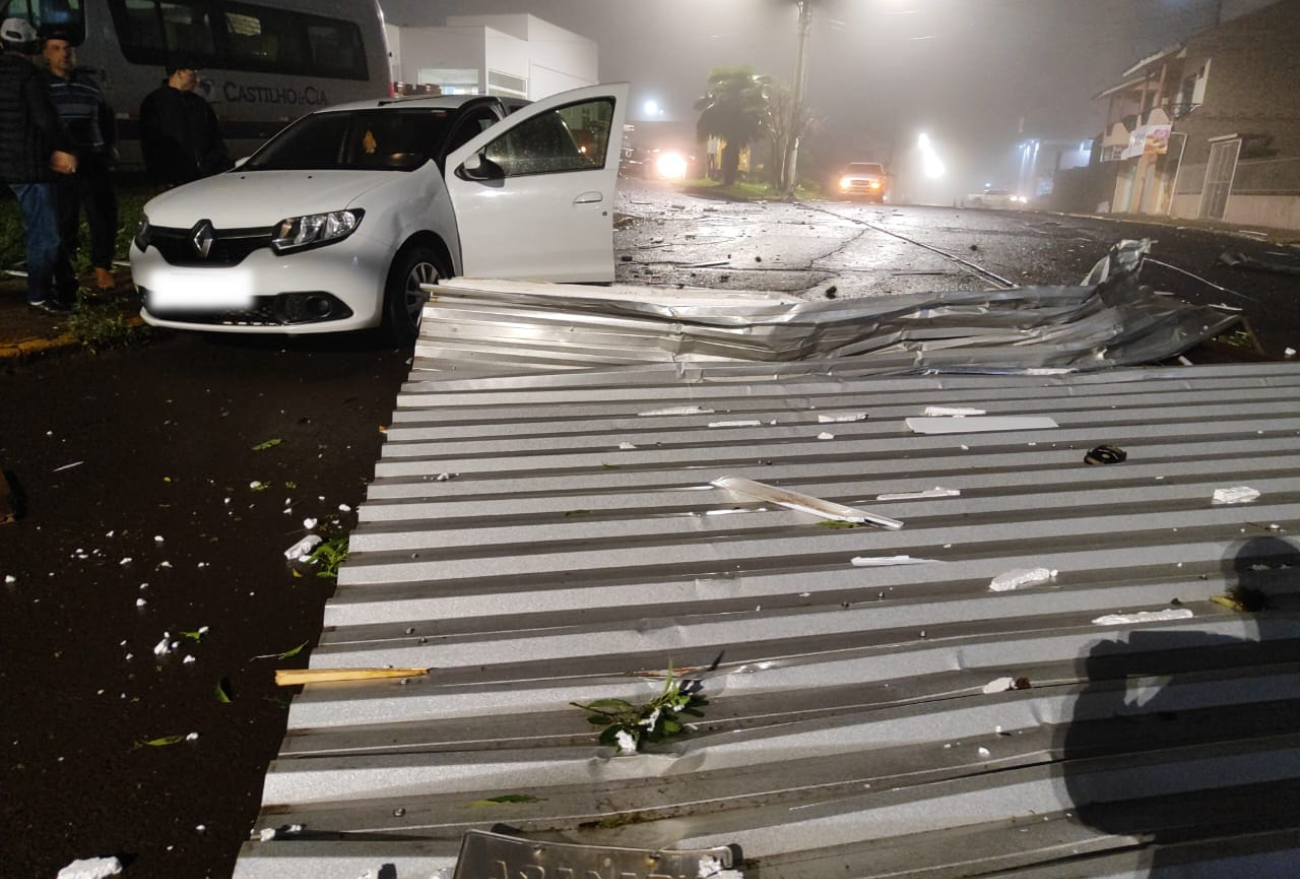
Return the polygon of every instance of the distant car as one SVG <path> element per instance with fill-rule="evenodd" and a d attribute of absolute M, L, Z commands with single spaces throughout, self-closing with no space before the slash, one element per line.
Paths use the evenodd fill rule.
<path fill-rule="evenodd" d="M 967 194 L 962 200 L 962 206 L 968 208 L 1003 209 L 1016 209 L 1027 205 L 1028 199 L 1005 189 L 987 188 L 979 192 Z"/>
<path fill-rule="evenodd" d="M 612 213 L 627 88 L 625 84 L 574 89 L 516 109 L 492 97 L 454 96 L 360 102 L 319 110 L 286 127 L 234 170 L 168 191 L 147 202 L 130 251 L 133 278 L 143 298 L 142 318 L 151 325 L 214 332 L 308 334 L 382 327 L 393 342 L 407 343 L 417 335 L 428 294 L 423 286 L 453 275 L 583 282 L 613 281 Z"/>
<path fill-rule="evenodd" d="M 862 198 L 880 203 L 889 199 L 888 175 L 880 163 L 855 162 L 848 164 L 842 168 L 833 183 L 833 192 L 837 197 L 848 198 Z"/>

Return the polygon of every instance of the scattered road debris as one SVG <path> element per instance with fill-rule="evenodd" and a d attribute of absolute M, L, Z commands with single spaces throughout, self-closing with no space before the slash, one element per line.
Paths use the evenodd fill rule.
<path fill-rule="evenodd" d="M 985 685 L 982 689 L 983 694 L 991 694 L 1008 691 L 1027 689 L 1031 686 L 1028 678 L 1024 677 L 1015 678 L 1009 677 L 1000 677 Z"/>
<path fill-rule="evenodd" d="M 894 556 L 870 557 L 852 557 L 851 564 L 855 567 L 880 567 L 904 565 L 912 565 L 936 563 L 940 560 L 920 558 L 914 558 L 909 555 L 896 555 Z"/>
<path fill-rule="evenodd" d="M 710 428 L 752 427 L 761 426 L 762 422 L 758 420 L 739 420 L 737 421 L 728 421 L 712 422 L 707 425 Z"/>
<path fill-rule="evenodd" d="M 1236 487 L 1221 488 L 1215 490 L 1212 497 L 1212 503 L 1224 505 L 1248 503 L 1255 501 L 1261 496 L 1259 491 L 1247 486 L 1238 486 Z"/>
<path fill-rule="evenodd" d="M 275 678 L 277 686 L 291 686 L 313 683 L 359 681 L 418 677 L 426 676 L 433 670 L 428 668 L 335 668 L 331 669 L 281 669 L 276 671 Z"/>
<path fill-rule="evenodd" d="M 878 495 L 876 501 L 911 500 L 950 497 L 956 497 L 961 495 L 961 490 L 936 487 L 932 489 L 915 492 L 894 493 Z"/>
<path fill-rule="evenodd" d="M 863 421 L 867 420 L 868 416 L 866 412 L 855 412 L 851 413 L 834 414 L 820 413 L 818 416 L 818 423 L 846 423 Z"/>
<path fill-rule="evenodd" d="M 959 418 L 969 416 L 982 416 L 987 414 L 985 409 L 962 407 L 928 406 L 923 410 L 923 415 L 927 417 L 954 417 Z"/>
<path fill-rule="evenodd" d="M 1085 464 L 1092 465 L 1104 465 L 1124 462 L 1127 458 L 1127 453 L 1117 446 L 1110 444 L 1102 444 L 1090 450 L 1084 457 Z"/>
<path fill-rule="evenodd" d="M 1226 251 L 1219 256 L 1218 263 L 1239 269 L 1285 274 L 1300 275 L 1300 261 L 1294 258 L 1274 260 L 1269 260 L 1254 258 L 1240 252 Z"/>
<path fill-rule="evenodd" d="M 78 467 L 84 464 L 84 460 L 71 463 L 55 468 L 52 472 L 59 472 Z"/>
<path fill-rule="evenodd" d="M 895 530 L 903 528 L 903 523 L 897 520 L 751 480 L 742 477 L 726 476 L 712 481 L 712 485 L 749 497 L 773 503 L 786 508 L 838 521 L 872 524 Z"/>
<path fill-rule="evenodd" d="M 671 407 L 660 409 L 646 411 L 637 413 L 641 417 L 666 416 L 693 415 L 698 414 L 714 414 L 714 410 L 704 408 L 697 406 L 684 406 L 682 407 Z"/>
<path fill-rule="evenodd" d="M 984 432 L 1019 431 L 1054 429 L 1059 425 L 1049 416 L 966 416 L 964 417 L 907 417 L 906 426 L 914 433 L 927 435 Z"/>
<path fill-rule="evenodd" d="M 284 552 L 285 558 L 290 560 L 307 561 L 311 553 L 317 546 L 323 542 L 323 538 L 319 535 L 315 534 L 308 534 Z"/>
<path fill-rule="evenodd" d="M 100 858 L 80 859 L 76 860 L 61 869 L 57 875 L 57 879 L 105 879 L 109 877 L 121 875 L 123 871 L 123 866 L 117 857 L 98 857 Z"/>
<path fill-rule="evenodd" d="M 16 519 L 16 495 L 3 468 L 0 468 L 0 524 L 6 524 L 12 522 Z"/>
<path fill-rule="evenodd" d="M 1053 581 L 1058 574 L 1057 570 L 1044 567 L 1030 569 L 1014 569 L 998 575 L 992 579 L 989 586 L 990 590 L 998 592 L 1011 591 L 1027 586 L 1041 585 Z"/>
<path fill-rule="evenodd" d="M 1136 624 L 1152 622 L 1171 621 L 1191 618 L 1195 615 L 1189 608 L 1169 608 L 1158 611 L 1144 611 L 1127 614 L 1113 614 L 1095 618 L 1092 622 L 1097 625 L 1113 625 Z"/>

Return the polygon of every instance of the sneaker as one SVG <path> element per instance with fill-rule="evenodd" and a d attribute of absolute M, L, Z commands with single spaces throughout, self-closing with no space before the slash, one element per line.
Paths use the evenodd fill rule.
<path fill-rule="evenodd" d="M 30 306 L 45 312 L 53 314 L 65 314 L 71 311 L 72 307 L 63 303 L 53 300 L 46 299 L 35 302 L 29 302 Z"/>

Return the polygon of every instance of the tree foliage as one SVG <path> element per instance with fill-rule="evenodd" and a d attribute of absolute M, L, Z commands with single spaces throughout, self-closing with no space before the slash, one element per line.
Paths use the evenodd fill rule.
<path fill-rule="evenodd" d="M 770 78 L 756 74 L 748 65 L 713 69 L 710 74 L 708 92 L 696 101 L 695 108 L 700 114 L 697 124 L 697 135 L 701 141 L 715 135 L 723 140 L 722 167 L 724 182 L 729 185 L 735 183 L 741 150 L 755 140 L 764 129 L 764 122 L 768 111 L 767 88 Z"/>

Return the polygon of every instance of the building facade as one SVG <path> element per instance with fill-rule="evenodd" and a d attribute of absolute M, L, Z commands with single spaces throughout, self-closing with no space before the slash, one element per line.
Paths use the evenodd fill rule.
<path fill-rule="evenodd" d="M 1276 0 L 1190 37 L 1133 65 L 1118 83 L 1095 97 L 1108 102 L 1107 125 L 1094 150 L 1086 189 L 1094 203 L 1079 208 L 1300 230 L 1300 56 L 1294 48 L 1300 29 L 1300 0 Z"/>
<path fill-rule="evenodd" d="M 398 92 L 410 94 L 479 94 L 537 100 L 562 91 L 598 83 L 598 47 L 593 41 L 528 14 L 450 16 L 443 27 L 386 25 L 394 78 Z"/>

